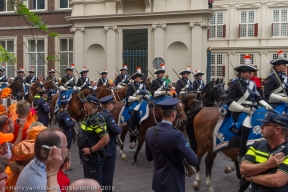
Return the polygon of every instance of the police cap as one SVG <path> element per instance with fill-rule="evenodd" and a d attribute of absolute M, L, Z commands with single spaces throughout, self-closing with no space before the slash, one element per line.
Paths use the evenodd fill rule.
<path fill-rule="evenodd" d="M 88 95 L 85 99 L 81 99 L 81 102 L 83 103 L 90 102 L 88 103 L 98 104 L 98 100 L 97 97 L 90 95 Z"/>
<path fill-rule="evenodd" d="M 114 100 L 112 95 L 107 95 L 109 96 L 104 97 L 99 100 L 99 103 L 105 104 L 110 103 L 114 103 Z"/>
<path fill-rule="evenodd" d="M 66 99 L 62 99 L 60 102 L 61 105 L 66 105 L 70 102 Z"/>
<path fill-rule="evenodd" d="M 175 108 L 175 107 L 179 102 L 180 100 L 176 98 L 170 98 L 165 100 L 164 100 L 158 103 L 157 105 L 163 110 L 169 110 Z"/>
<path fill-rule="evenodd" d="M 264 119 L 258 119 L 256 120 L 264 123 L 266 122 L 270 122 L 284 127 L 288 128 L 288 118 L 282 115 L 283 114 L 278 114 L 269 112 Z"/>

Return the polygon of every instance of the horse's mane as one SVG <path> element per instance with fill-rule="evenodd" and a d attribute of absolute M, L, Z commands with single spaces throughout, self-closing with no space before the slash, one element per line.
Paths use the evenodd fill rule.
<path fill-rule="evenodd" d="M 202 92 L 203 95 L 211 86 L 211 85 L 215 86 L 214 85 L 216 81 L 210 81 L 204 88 Z"/>

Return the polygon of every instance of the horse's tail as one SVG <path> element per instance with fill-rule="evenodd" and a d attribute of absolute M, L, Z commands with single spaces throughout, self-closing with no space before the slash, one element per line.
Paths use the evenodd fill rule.
<path fill-rule="evenodd" d="M 197 145 L 196 141 L 194 128 L 193 123 L 195 117 L 202 108 L 202 106 L 196 106 L 191 112 L 187 119 L 187 125 L 186 130 L 190 143 L 190 145 L 192 149 L 196 154 L 197 151 Z"/>

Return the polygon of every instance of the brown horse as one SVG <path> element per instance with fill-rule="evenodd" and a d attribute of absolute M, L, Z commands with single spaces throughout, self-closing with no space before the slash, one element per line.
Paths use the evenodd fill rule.
<path fill-rule="evenodd" d="M 93 92 L 92 91 L 90 88 L 84 88 L 84 89 L 78 92 L 76 92 L 72 93 L 72 97 L 68 105 L 68 109 L 67 109 L 71 117 L 77 121 L 78 123 L 84 119 L 86 114 L 86 113 L 83 109 L 83 104 L 80 99 L 82 99 L 86 97 Z M 50 123 L 50 125 L 54 114 L 55 105 L 59 97 L 59 93 L 57 93 L 51 98 L 50 105 L 50 118 L 51 116 Z"/>
<path fill-rule="evenodd" d="M 24 81 L 22 79 L 18 79 L 20 80 L 17 80 L 13 82 L 12 83 L 12 84 L 8 86 L 12 91 L 12 99 L 15 100 L 19 101 L 20 100 L 24 98 L 25 94 L 23 85 Z"/>
<path fill-rule="evenodd" d="M 128 86 L 124 87 L 120 89 L 114 91 L 113 89 L 112 92 L 113 96 L 115 100 L 116 101 L 123 101 L 121 100 L 125 99 L 126 95 L 126 91 L 128 87 L 126 87 Z"/>
<path fill-rule="evenodd" d="M 191 114 L 188 119 L 187 127 L 186 131 L 190 142 L 191 148 L 196 152 L 199 159 L 198 167 L 197 165 L 196 169 L 197 173 L 193 184 L 193 188 L 197 191 L 200 187 L 201 181 L 200 168 L 201 158 L 207 153 L 205 160 L 206 166 L 206 184 L 210 191 L 214 191 L 211 181 L 211 171 L 213 166 L 214 160 L 218 152 L 213 152 L 213 139 L 214 129 L 220 116 L 219 109 L 215 107 L 205 107 L 197 106 L 192 110 Z M 238 152 L 238 148 L 225 147 L 221 149 L 222 153 L 234 161 L 237 169 L 239 170 L 239 163 L 237 157 Z M 238 172 L 235 173 L 240 180 L 242 175 Z M 246 191 L 241 189 L 238 191 Z"/>
<path fill-rule="evenodd" d="M 112 86 L 108 87 L 107 85 L 103 85 L 98 87 L 97 87 L 95 91 L 94 92 L 96 93 L 94 93 L 98 99 L 100 99 L 106 96 L 111 95 L 112 95 L 112 91 L 111 90 L 113 89 Z"/>
<path fill-rule="evenodd" d="M 156 126 L 159 121 L 160 123 L 162 119 L 161 114 L 161 110 L 154 102 L 150 101 L 149 104 L 149 117 L 145 120 L 138 126 L 139 134 L 137 149 L 135 153 L 133 158 L 134 158 L 133 164 L 134 166 L 138 166 L 137 159 L 138 154 L 141 149 L 144 142 L 147 129 L 153 126 Z M 175 121 L 173 125 L 177 128 L 185 132 L 186 118 L 186 116 L 184 112 L 184 106 L 181 101 L 177 104 L 177 116 Z M 119 114 L 123 106 L 123 102 L 116 102 L 114 106 L 113 113 L 115 121 L 118 122 L 119 116 Z M 129 129 L 128 126 L 123 126 L 122 130 L 121 139 L 124 143 L 126 133 L 127 133 Z M 126 156 L 123 151 L 123 144 L 119 152 L 122 154 L 122 159 L 127 159 Z"/>

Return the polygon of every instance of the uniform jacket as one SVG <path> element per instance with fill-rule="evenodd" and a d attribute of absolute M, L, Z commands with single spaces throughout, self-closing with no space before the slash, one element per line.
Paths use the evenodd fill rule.
<path fill-rule="evenodd" d="M 46 126 L 48 126 L 49 119 L 48 115 L 50 111 L 50 108 L 48 106 L 46 101 L 42 98 L 40 98 L 39 100 L 38 98 L 37 105 L 38 117 L 38 121 L 42 123 Z"/>
<path fill-rule="evenodd" d="M 190 85 L 187 91 L 193 91 L 193 86 L 192 82 L 188 79 L 187 79 L 182 78 L 178 80 L 176 84 L 176 93 L 179 94 L 181 92 L 182 88 L 186 86 L 188 81 L 189 81 L 189 85 Z"/>
<path fill-rule="evenodd" d="M 97 87 L 104 85 L 108 85 L 109 87 L 109 83 L 107 78 L 100 78 L 98 81 Z"/>
<path fill-rule="evenodd" d="M 57 114 L 57 120 L 59 127 L 63 129 L 64 134 L 68 137 L 72 137 L 72 133 L 71 129 L 72 129 L 76 122 L 72 120 L 70 115 L 66 109 L 65 111 L 61 112 L 59 111 Z"/>
<path fill-rule="evenodd" d="M 21 79 L 24 80 L 24 77 L 22 76 L 16 76 L 15 78 L 15 82 L 16 81 Z"/>
<path fill-rule="evenodd" d="M 65 86 L 72 88 L 74 85 L 75 87 L 75 81 L 76 83 L 75 77 L 69 76 L 67 75 L 61 78 L 61 83 L 60 83 L 63 87 L 64 85 L 68 80 L 70 82 Z"/>
<path fill-rule="evenodd" d="M 199 79 L 195 79 L 193 82 L 193 88 L 195 92 L 197 91 L 202 91 L 204 89 L 205 85 L 204 81 Z M 199 90 L 198 89 L 199 87 Z"/>
<path fill-rule="evenodd" d="M 135 92 L 135 90 L 139 92 L 137 95 L 141 94 L 146 93 L 146 86 L 144 84 L 135 82 L 134 82 L 130 84 L 129 84 L 127 89 L 126 92 L 126 98 L 130 97 L 128 96 L 133 96 Z M 141 84 L 142 84 L 142 89 L 138 91 L 139 88 Z M 134 87 L 133 86 L 134 84 Z M 134 88 L 135 87 L 135 89 Z"/>
<path fill-rule="evenodd" d="M 105 120 L 107 126 L 108 132 L 110 139 L 110 140 L 106 146 L 105 144 L 105 149 L 108 154 L 107 157 L 116 156 L 116 136 L 119 134 L 121 134 L 122 130 L 117 124 L 114 119 L 114 118 L 110 112 L 108 110 L 104 109 L 100 112 L 102 114 Z"/>
<path fill-rule="evenodd" d="M 156 79 L 155 79 L 152 81 L 150 90 L 154 98 L 154 92 L 156 91 L 161 87 L 160 91 L 165 91 L 167 88 L 166 82 L 162 79 L 158 78 Z"/>
<path fill-rule="evenodd" d="M 3 74 L 4 75 L 0 75 L 0 82 L 7 82 L 8 81 L 6 76 Z"/>
<path fill-rule="evenodd" d="M 57 79 L 56 81 L 56 77 L 52 76 L 49 76 L 45 79 L 48 80 L 53 80 L 56 84 Z"/>
<path fill-rule="evenodd" d="M 82 75 L 78 80 L 77 83 L 77 87 L 85 88 L 89 86 L 91 86 L 90 83 L 90 81 L 88 77 L 84 78 Z"/>
<path fill-rule="evenodd" d="M 230 104 L 234 101 L 236 101 L 237 102 L 245 93 L 247 89 L 247 87 L 241 77 L 238 82 L 237 78 L 232 81 L 228 90 L 227 95 L 226 102 L 227 100 L 227 105 L 230 106 Z M 256 86 L 254 82 L 249 80 L 250 83 L 251 81 L 254 85 L 251 91 L 254 93 L 252 94 L 251 94 L 247 97 L 246 101 L 258 102 L 263 99 L 259 94 L 256 88 Z M 241 87 L 240 88 L 239 81 L 241 85 Z"/>
<path fill-rule="evenodd" d="M 154 138 L 153 127 L 149 128 L 146 133 L 145 143 L 146 147 L 145 146 L 146 157 L 148 161 L 154 160 L 154 172 L 152 185 L 152 189 L 156 191 L 171 192 L 185 192 L 185 182 L 184 167 L 182 161 L 184 157 L 191 166 L 196 166 L 198 162 L 198 159 L 196 155 L 192 150 L 189 145 L 182 132 L 177 129 L 173 128 L 171 124 L 164 122 L 160 122 L 156 127 L 159 140 L 161 146 L 169 158 L 173 160 L 179 167 L 176 167 L 166 159 L 166 158 L 162 153 L 159 147 L 157 142 Z M 180 172 L 179 166 L 182 170 Z"/>
<path fill-rule="evenodd" d="M 32 84 L 37 80 L 35 76 L 30 76 L 30 75 L 26 77 L 25 82 L 26 83 Z"/>
<path fill-rule="evenodd" d="M 271 94 L 271 93 L 279 87 L 280 87 L 280 84 L 277 78 L 274 73 L 271 73 L 267 78 L 264 84 L 264 91 L 265 99 L 268 101 Z M 285 74 L 277 73 L 279 74 L 279 78 L 281 81 L 281 85 L 284 82 L 285 86 L 285 90 L 287 94 L 288 92 L 288 79 Z M 281 93 L 283 93 L 283 90 L 282 90 L 277 94 Z M 274 93 L 276 94 L 278 93 Z M 284 81 L 285 80 L 285 83 Z"/>
<path fill-rule="evenodd" d="M 116 87 L 119 83 L 122 83 L 129 84 L 130 82 L 128 77 L 127 74 L 119 74 L 116 79 L 115 83 Z"/>

